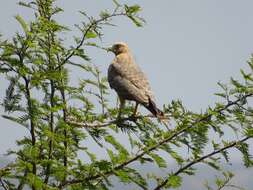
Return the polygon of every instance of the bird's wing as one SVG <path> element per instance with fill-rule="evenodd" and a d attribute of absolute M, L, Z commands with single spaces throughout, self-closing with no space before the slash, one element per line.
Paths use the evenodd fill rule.
<path fill-rule="evenodd" d="M 144 92 L 143 94 L 143 91 L 139 89 L 135 86 L 128 80 L 127 79 L 122 77 L 120 75 L 113 77 L 113 79 L 109 81 L 111 87 L 118 93 L 119 97 L 124 98 L 122 99 L 133 100 L 143 104 L 147 104 L 148 102 L 148 98 Z"/>
<path fill-rule="evenodd" d="M 111 64 L 108 70 L 108 80 L 110 84 L 111 87 L 115 89 L 118 93 L 120 95 L 122 91 L 130 97 L 135 98 L 135 100 L 141 103 L 148 103 L 149 98 L 153 99 L 152 91 L 151 91 L 149 83 L 145 75 L 136 64 L 133 63 L 129 64 L 128 61 L 134 61 L 130 59 L 132 58 L 126 57 L 122 57 L 124 58 L 118 59 L 117 58 L 113 61 L 117 62 Z"/>

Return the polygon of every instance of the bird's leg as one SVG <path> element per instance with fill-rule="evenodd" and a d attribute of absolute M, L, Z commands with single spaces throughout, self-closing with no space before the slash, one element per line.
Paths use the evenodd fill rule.
<path fill-rule="evenodd" d="M 135 123 L 137 121 L 137 117 L 136 119 L 138 107 L 139 103 L 136 102 L 133 114 L 132 113 L 131 118 Z"/>
<path fill-rule="evenodd" d="M 119 110 L 118 113 L 117 120 L 120 120 L 121 118 L 121 114 L 125 104 L 125 100 L 121 98 L 119 98 L 120 102 Z"/>
<path fill-rule="evenodd" d="M 132 115 L 133 118 L 135 118 L 137 114 L 138 107 L 139 103 L 137 102 L 136 102 L 133 114 Z"/>

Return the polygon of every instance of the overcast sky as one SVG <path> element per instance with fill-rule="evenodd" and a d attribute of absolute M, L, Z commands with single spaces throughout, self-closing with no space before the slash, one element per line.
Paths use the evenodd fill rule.
<path fill-rule="evenodd" d="M 104 31 L 105 35 L 102 44 L 105 46 L 109 45 L 116 41 L 124 41 L 128 43 L 134 55 L 136 61 L 148 76 L 159 106 L 168 103 L 173 99 L 181 99 L 188 108 L 197 111 L 203 110 L 209 105 L 213 105 L 217 99 L 213 94 L 218 91 L 217 81 L 228 82 L 231 76 L 238 78 L 240 68 L 247 68 L 246 60 L 247 62 L 253 49 L 253 13 L 252 9 L 253 5 L 253 0 L 245 0 L 241 1 L 235 0 L 162 0 L 159 1 L 130 0 L 119 2 L 123 3 L 134 4 L 138 3 L 143 9 L 141 14 L 147 22 L 143 28 L 136 28 L 126 19 L 116 19 L 115 23 L 120 27 L 107 27 Z M 59 0 L 59 4 L 66 11 L 57 19 L 66 25 L 71 26 L 81 21 L 81 16 L 76 12 L 79 10 L 84 10 L 88 13 L 95 16 L 99 14 L 99 10 L 104 9 L 112 9 L 112 4 L 109 0 L 105 1 L 97 0 L 77 0 L 73 1 L 65 0 Z M 24 8 L 18 7 L 16 0 L 6 0 L 0 7 L 0 32 L 6 37 L 10 37 L 20 28 L 14 18 L 17 13 L 27 19 L 31 18 L 31 14 L 29 10 Z M 4 153 L 7 149 L 15 147 L 15 140 L 26 134 L 23 128 L 1 118 L 0 119 L 1 126 L 0 139 L 0 155 Z M 108 66 L 113 57 L 102 51 L 90 49 L 90 54 L 93 59 L 93 63 L 100 67 L 105 75 Z M 6 83 L 0 75 L 0 98 L 2 99 L 6 87 Z M 74 73 L 81 77 L 83 73 Z M 0 114 L 4 113 L 0 107 Z M 252 170 L 250 175 L 253 176 Z M 241 172 L 245 171 L 240 169 Z"/>

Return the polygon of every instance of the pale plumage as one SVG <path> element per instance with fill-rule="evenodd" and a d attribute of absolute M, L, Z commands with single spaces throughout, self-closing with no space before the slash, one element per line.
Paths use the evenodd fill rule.
<path fill-rule="evenodd" d="M 164 114 L 157 108 L 154 102 L 154 97 L 152 92 L 147 78 L 140 68 L 136 65 L 131 53 L 127 45 L 123 42 L 114 44 L 110 50 L 114 52 L 115 57 L 108 69 L 108 80 L 110 87 L 114 89 L 117 93 L 120 99 L 121 103 L 121 108 L 123 107 L 125 100 L 131 100 L 136 102 L 136 107 L 134 113 L 136 113 L 138 104 L 142 104 L 156 116 L 160 116 Z"/>

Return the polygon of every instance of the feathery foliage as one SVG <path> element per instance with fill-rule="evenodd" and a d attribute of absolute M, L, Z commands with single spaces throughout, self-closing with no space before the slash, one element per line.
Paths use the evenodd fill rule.
<path fill-rule="evenodd" d="M 252 157 L 249 152 L 249 139 L 253 137 L 253 110 L 250 104 L 253 94 L 253 57 L 249 61 L 249 71 L 241 71 L 244 82 L 231 78 L 231 83 L 227 85 L 219 83 L 222 92 L 215 94 L 223 99 L 199 114 L 187 109 L 180 100 L 176 100 L 164 105 L 164 112 L 169 116 L 170 124 L 169 130 L 160 122 L 150 116 L 130 116 L 133 108 L 129 106 L 125 108 L 121 119 L 117 120 L 118 109 L 110 106 L 108 98 L 110 92 L 106 79 L 99 69 L 91 63 L 92 58 L 87 54 L 87 47 L 92 46 L 100 49 L 104 49 L 97 41 L 103 37 L 103 26 L 113 25 L 113 17 L 126 17 L 138 27 L 142 26 L 144 20 L 137 15 L 141 9 L 138 5 L 121 5 L 118 1 L 114 0 L 115 9 L 111 12 L 103 10 L 97 18 L 88 15 L 83 11 L 79 11 L 85 22 L 75 25 L 82 35 L 74 37 L 74 43 L 69 48 L 60 36 L 72 29 L 56 21 L 56 16 L 64 11 L 57 5 L 56 0 L 36 0 L 28 3 L 24 0 L 20 5 L 31 9 L 34 13 L 34 19 L 27 22 L 18 14 L 16 19 L 24 31 L 16 34 L 11 40 L 0 40 L 0 73 L 5 76 L 9 84 L 2 105 L 6 113 L 3 117 L 12 121 L 29 131 L 29 135 L 18 141 L 19 149 L 15 151 L 10 151 L 9 154 L 15 155 L 16 160 L 0 170 L 0 186 L 5 189 L 24 189 L 28 187 L 33 190 L 45 189 L 49 190 L 68 189 L 76 190 L 81 189 L 110 189 L 118 181 L 124 184 L 134 184 L 140 189 L 148 189 L 177 188 L 182 184 L 183 177 L 187 175 L 194 175 L 197 171 L 195 165 L 202 163 L 221 172 L 224 161 L 230 163 L 229 149 L 236 148 L 241 155 L 245 167 L 251 167 L 253 163 Z M 74 86 L 69 82 L 75 77 L 70 71 L 71 68 L 79 68 L 83 73 L 83 77 L 78 85 Z M 146 166 L 149 164 L 162 169 L 165 175 L 159 175 L 149 171 L 145 173 L 141 171 L 141 165 Z M 225 180 L 217 179 L 216 183 L 218 187 L 225 186 L 231 177 L 232 173 L 224 173 Z M 176 169 L 167 164 L 170 158 L 176 161 Z M 235 135 L 227 138 L 226 129 L 231 130 Z M 98 149 L 104 152 L 104 158 L 100 158 L 97 154 Z M 121 142 L 121 137 L 128 139 L 128 145 Z M 85 154 L 88 159 L 80 159 L 80 154 Z M 91 140 L 95 147 L 89 144 Z"/>

